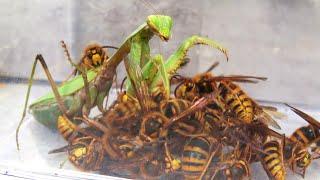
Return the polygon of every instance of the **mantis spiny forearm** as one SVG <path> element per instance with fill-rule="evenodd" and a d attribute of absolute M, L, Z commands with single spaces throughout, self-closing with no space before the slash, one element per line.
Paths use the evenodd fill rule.
<path fill-rule="evenodd" d="M 163 66 L 163 60 L 161 55 L 154 56 L 151 61 L 147 62 L 147 63 L 142 69 L 143 78 L 147 81 L 150 87 L 150 91 L 153 95 L 161 92 L 161 86 L 164 88 L 166 97 L 169 97 L 170 93 L 170 85 L 169 80 L 174 73 L 181 67 L 181 65 L 185 63 L 185 58 L 187 53 L 189 49 L 195 45 L 199 45 L 200 44 L 209 46 L 217 49 L 224 53 L 228 61 L 227 50 L 218 43 L 214 41 L 207 38 L 194 35 L 186 39 L 180 46 L 168 59 Z M 132 88 L 129 83 L 127 87 L 127 92 L 132 95 Z"/>
<path fill-rule="evenodd" d="M 180 66 L 184 63 L 185 57 L 189 49 L 195 45 L 207 45 L 211 47 L 215 48 L 224 53 L 228 61 L 228 59 L 227 50 L 218 43 L 214 41 L 207 38 L 195 35 L 186 39 L 180 46 L 168 59 L 165 63 L 165 68 L 168 75 L 169 80 L 175 72 L 178 70 Z M 159 92 L 159 85 L 161 85 L 163 78 L 162 79 L 162 74 L 161 72 L 157 72 L 157 73 L 152 81 L 151 86 L 150 84 L 151 93 L 155 93 Z"/>

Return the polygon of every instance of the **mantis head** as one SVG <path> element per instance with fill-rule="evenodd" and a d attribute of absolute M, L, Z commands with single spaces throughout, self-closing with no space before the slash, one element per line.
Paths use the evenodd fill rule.
<path fill-rule="evenodd" d="M 172 18 L 170 16 L 160 15 L 149 15 L 147 19 L 147 23 L 151 30 L 163 40 L 166 41 L 168 41 L 171 35 L 171 30 L 173 22 Z"/>

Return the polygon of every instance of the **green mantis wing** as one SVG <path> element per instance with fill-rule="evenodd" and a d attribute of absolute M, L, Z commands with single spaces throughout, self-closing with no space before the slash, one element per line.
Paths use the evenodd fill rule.
<path fill-rule="evenodd" d="M 148 83 L 149 85 L 156 74 L 158 70 L 156 63 L 158 61 L 154 59 L 161 57 L 160 56 L 162 55 L 156 55 L 152 57 L 149 62 L 148 61 L 144 67 L 143 65 L 142 72 L 143 77 Z"/>
<path fill-rule="evenodd" d="M 158 54 L 154 56 L 145 64 L 142 69 L 142 77 L 145 82 L 149 85 L 151 84 L 152 80 L 156 74 L 159 70 L 160 68 L 164 69 L 161 71 L 163 75 L 164 71 L 165 73 L 164 68 L 163 57 L 159 54 Z M 131 95 L 135 94 L 134 93 L 134 91 L 132 85 L 130 81 L 127 81 L 126 86 L 126 92 Z M 163 83 L 165 84 L 169 83 L 167 82 L 168 83 Z M 167 81 L 169 81 L 168 79 Z"/>
<path fill-rule="evenodd" d="M 84 87 L 84 83 L 83 79 L 81 75 L 77 75 L 76 77 L 68 81 L 59 87 L 58 90 L 59 93 L 62 97 L 71 95 L 73 94 Z M 54 94 L 51 92 L 41 97 L 31 104 L 31 106 L 38 103 L 47 101 L 51 101 L 55 99 Z M 92 69 L 87 72 L 87 77 L 89 82 L 90 82 L 95 79 L 100 69 L 98 68 L 94 69 Z"/>

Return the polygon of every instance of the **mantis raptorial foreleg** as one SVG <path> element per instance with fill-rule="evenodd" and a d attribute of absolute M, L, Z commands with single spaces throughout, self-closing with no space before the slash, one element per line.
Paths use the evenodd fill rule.
<path fill-rule="evenodd" d="M 164 89 L 164 96 L 166 99 L 169 98 L 170 94 L 170 81 L 169 76 L 165 68 L 164 61 L 163 62 L 163 57 L 159 54 L 155 56 L 152 59 L 153 63 L 156 67 L 159 73 L 160 73 L 160 77 L 161 77 Z M 153 92 L 151 93 L 158 95 L 160 93 L 162 93 L 159 87 L 158 89 L 156 89 L 160 91 Z"/>
<path fill-rule="evenodd" d="M 171 55 L 168 59 L 164 65 L 163 60 L 160 55 L 154 56 L 151 60 L 146 63 L 142 69 L 142 73 L 143 77 L 148 83 L 152 94 L 156 94 L 160 92 L 163 86 L 166 93 L 166 97 L 169 97 L 170 93 L 170 84 L 169 80 L 174 73 L 184 64 L 185 64 L 186 56 L 188 50 L 195 45 L 201 44 L 210 46 L 219 50 L 224 53 L 228 61 L 227 50 L 220 45 L 216 42 L 207 38 L 198 36 L 191 36 L 182 43 L 176 52 Z M 127 92 L 132 94 L 132 89 L 130 85 L 131 84 L 127 84 Z"/>
<path fill-rule="evenodd" d="M 18 140 L 18 136 L 20 128 L 23 122 L 24 116 L 25 118 L 28 103 L 31 89 L 32 84 L 36 66 L 38 61 L 40 62 L 44 70 L 48 80 L 50 84 L 54 95 L 57 101 L 59 108 L 63 114 L 67 116 L 67 108 L 66 108 L 58 91 L 57 85 L 56 84 L 53 79 L 45 61 L 41 54 L 38 54 L 35 59 L 34 62 L 28 84 L 28 88 L 24 105 L 23 114 L 22 112 L 22 117 L 16 130 L 16 143 L 18 151 L 20 149 Z"/>
<path fill-rule="evenodd" d="M 162 55 L 157 55 L 153 56 L 150 60 L 142 69 L 142 73 L 143 77 L 148 83 L 149 85 L 156 74 L 158 70 L 156 63 L 157 61 L 156 62 L 155 58 L 158 58 Z"/>
<path fill-rule="evenodd" d="M 148 90 L 148 86 L 146 82 L 143 78 L 141 69 L 138 63 L 132 59 L 126 57 L 124 61 L 125 66 L 128 74 L 130 84 L 131 84 L 136 95 L 139 101 L 140 105 L 144 110 L 148 111 L 150 108 L 149 100 L 150 98 Z"/>
<path fill-rule="evenodd" d="M 153 56 L 145 65 L 142 69 L 142 77 L 145 82 L 149 85 L 152 81 L 157 72 L 160 72 L 164 87 L 166 94 L 165 92 L 165 97 L 169 97 L 170 93 L 170 86 L 169 77 L 166 71 L 164 65 L 163 58 L 160 54 L 156 54 L 158 55 Z M 127 82 L 127 88 L 126 92 L 131 95 L 134 93 L 133 91 L 131 82 Z"/>
<path fill-rule="evenodd" d="M 207 38 L 195 35 L 186 39 L 180 46 L 168 59 L 165 64 L 165 69 L 169 76 L 170 79 L 173 74 L 175 74 L 177 70 L 181 67 L 181 65 L 185 63 L 185 58 L 187 53 L 189 49 L 195 45 L 207 45 L 214 48 L 219 50 L 220 51 L 225 54 L 227 61 L 228 57 L 227 50 L 218 43 L 214 41 Z M 161 74 L 161 72 L 157 72 L 150 86 L 151 90 L 151 92 L 156 92 L 159 85 L 162 81 Z"/>

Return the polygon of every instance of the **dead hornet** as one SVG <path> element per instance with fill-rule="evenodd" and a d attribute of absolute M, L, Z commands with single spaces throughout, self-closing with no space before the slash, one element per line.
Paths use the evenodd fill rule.
<path fill-rule="evenodd" d="M 75 139 L 86 136 L 91 136 L 93 137 L 98 136 L 102 133 L 97 130 L 91 127 L 82 127 L 78 124 L 77 123 L 72 121 L 68 118 L 63 115 L 62 115 L 58 117 L 57 123 L 57 127 L 58 131 L 66 141 L 71 142 Z M 73 119 L 76 120 L 77 118 Z"/>
<path fill-rule="evenodd" d="M 218 85 L 217 83 L 221 81 L 228 81 L 226 80 L 237 82 L 256 83 L 258 82 L 252 79 L 264 80 L 267 79 L 262 77 L 248 76 L 237 75 L 223 76 L 214 76 L 210 71 L 218 65 L 218 63 L 215 63 L 209 67 L 208 70 L 203 73 L 198 74 L 191 78 L 186 77 L 179 75 L 177 75 L 173 76 L 171 81 L 176 80 L 175 82 L 180 82 L 175 89 L 174 93 L 176 98 L 180 98 L 190 100 L 188 101 L 193 101 L 207 94 L 218 91 Z"/>
<path fill-rule="evenodd" d="M 110 161 L 109 159 L 109 163 L 100 170 L 99 173 L 104 174 L 111 175 L 109 174 L 115 175 L 119 177 L 134 179 L 159 179 L 164 172 L 164 166 L 162 154 L 157 153 L 153 152 L 144 152 L 144 154 L 142 157 L 120 161 Z"/>
<path fill-rule="evenodd" d="M 142 163 L 141 162 L 140 169 L 140 176 L 144 179 L 159 179 L 162 174 L 164 173 L 165 169 L 165 164 L 164 164 L 162 159 L 161 156 L 160 156 L 153 154 L 150 159 L 148 159 Z"/>
<path fill-rule="evenodd" d="M 139 135 L 142 140 L 146 142 L 157 142 L 159 138 L 167 136 L 166 135 L 166 131 L 163 130 L 164 126 L 169 122 L 169 119 L 159 112 L 151 112 L 143 116 L 141 124 L 141 129 L 140 127 Z"/>
<path fill-rule="evenodd" d="M 148 145 L 152 145 L 152 143 L 150 143 L 146 145 L 146 142 L 142 141 L 139 136 L 134 136 L 129 132 L 123 131 L 116 129 L 112 128 L 108 128 L 98 121 L 93 120 L 85 116 L 82 118 L 77 118 L 79 119 L 86 123 L 89 127 L 93 127 L 97 129 L 102 132 L 102 135 L 100 136 L 91 135 L 101 143 L 104 150 L 109 159 L 117 161 L 130 159 L 135 158 L 136 153 L 143 149 L 144 147 Z"/>
<path fill-rule="evenodd" d="M 312 157 L 307 148 L 301 144 L 296 142 L 291 141 L 290 139 L 286 139 L 285 143 L 284 152 L 284 157 L 293 172 L 297 173 L 304 177 L 307 167 L 311 164 L 312 158 Z"/>
<path fill-rule="evenodd" d="M 77 129 L 77 125 L 72 122 L 67 118 L 63 116 L 59 116 L 57 122 L 57 127 L 59 132 L 62 136 L 63 138 L 69 142 L 70 142 L 79 135 L 79 131 L 75 130 Z"/>
<path fill-rule="evenodd" d="M 301 127 L 294 131 L 292 135 L 288 139 L 285 148 L 285 156 L 291 166 L 291 169 L 295 172 L 302 175 L 304 177 L 307 167 L 311 164 L 312 160 L 320 158 L 319 154 L 316 152 L 320 149 L 318 145 L 320 138 L 320 123 L 316 120 L 310 116 L 298 109 L 286 104 L 288 106 L 298 115 L 309 123 L 309 125 Z M 319 156 L 313 158 L 308 150 L 312 145 L 316 146 L 312 148 L 312 152 L 313 152 Z"/>
<path fill-rule="evenodd" d="M 318 121 L 307 114 L 298 109 L 286 104 L 286 105 L 290 107 L 292 111 L 293 111 L 302 118 L 310 124 L 308 126 L 304 126 L 300 128 L 299 128 L 291 135 L 290 139 L 295 142 L 298 142 L 308 147 L 312 145 L 313 143 L 315 146 L 314 148 L 313 146 L 313 151 L 319 151 L 320 146 L 318 146 L 320 143 L 320 124 Z"/>
<path fill-rule="evenodd" d="M 198 133 L 202 131 L 203 123 L 203 117 L 202 119 L 203 113 L 200 111 L 195 111 L 195 112 L 188 116 L 178 123 L 175 123 L 171 130 L 181 135 L 192 134 Z M 179 115 L 181 113 L 189 108 L 192 104 L 190 101 L 182 99 L 177 98 L 173 98 L 175 99 L 164 100 L 160 102 L 160 112 L 168 118 L 172 118 Z M 169 132 L 172 133 L 174 132 Z"/>
<path fill-rule="evenodd" d="M 50 151 L 49 154 L 63 152 L 67 152 L 70 162 L 77 168 L 83 171 L 91 171 L 98 170 L 101 168 L 104 158 L 104 151 L 101 143 L 99 142 L 95 139 L 91 137 L 82 137 L 74 140 L 68 145 L 64 147 Z"/>
<path fill-rule="evenodd" d="M 283 145 L 276 140 L 272 140 L 270 141 L 266 141 L 263 145 L 264 153 L 262 156 L 262 161 L 261 159 L 264 168 L 268 175 L 270 179 L 280 180 L 284 180 L 286 175 L 283 156 Z"/>
<path fill-rule="evenodd" d="M 231 112 L 231 114 L 245 123 L 250 123 L 255 120 L 259 120 L 267 124 L 269 124 L 277 128 L 280 128 L 278 124 L 266 113 L 264 112 L 263 108 L 254 101 L 237 85 L 232 82 L 258 83 L 254 80 L 264 80 L 268 79 L 264 77 L 246 76 L 239 75 L 223 76 L 214 76 L 209 72 L 213 68 L 209 68 L 206 72 L 195 76 L 194 78 L 186 78 L 181 76 L 177 76 L 174 78 L 179 78 L 182 82 L 176 87 L 175 92 L 175 97 L 187 99 L 193 101 L 213 92 L 219 92 L 219 96 L 217 96 L 217 103 L 212 105 L 214 110 L 225 109 Z M 212 67 L 216 67 L 215 63 Z M 217 82 L 221 82 L 218 85 Z M 208 105 L 209 109 L 211 107 Z"/>
<path fill-rule="evenodd" d="M 104 63 L 103 62 L 109 58 L 108 53 L 106 50 L 107 48 L 118 49 L 117 47 L 105 45 L 106 46 L 103 46 L 97 43 L 94 43 L 87 45 L 84 49 L 79 63 L 76 65 L 83 68 L 85 68 L 88 70 L 99 67 L 100 66 Z M 69 60 L 71 62 L 70 54 L 64 41 L 60 41 L 61 45 L 64 50 L 66 56 Z M 71 75 L 75 75 L 80 74 L 80 73 L 77 68 L 75 68 L 72 73 Z"/>
<path fill-rule="evenodd" d="M 110 106 L 109 110 L 101 117 L 99 121 L 103 124 L 108 127 L 114 127 L 112 128 L 123 127 L 130 120 L 140 117 L 141 112 L 141 108 L 138 102 L 137 103 L 137 99 L 129 97 L 125 94 L 119 94 L 118 99 L 114 104 Z"/>
<path fill-rule="evenodd" d="M 185 179 L 202 179 L 205 175 L 208 168 L 213 158 L 219 157 L 219 156 L 221 148 L 220 144 L 213 138 L 206 137 L 202 136 L 197 136 L 199 137 L 193 137 L 188 141 L 184 147 L 181 160 L 181 171 L 183 172 Z"/>
<path fill-rule="evenodd" d="M 259 121 L 262 122 L 267 125 L 270 125 L 278 129 L 281 129 L 277 122 L 268 114 L 265 111 L 262 106 L 259 105 L 251 98 L 237 85 L 231 81 L 222 81 L 219 85 L 219 93 L 223 100 L 226 106 L 227 111 L 229 111 L 230 116 L 238 119 L 242 122 L 246 124 L 249 124 L 255 121 Z"/>
<path fill-rule="evenodd" d="M 128 153 L 127 149 L 120 149 L 119 144 L 115 143 L 118 142 L 114 140 L 118 135 L 117 131 L 112 131 L 97 121 L 91 120 L 85 116 L 82 118 L 78 117 L 74 118 L 84 122 L 90 127 L 95 129 L 97 131 L 103 132 L 98 135 L 91 133 L 83 128 L 78 127 L 70 122 L 70 123 L 73 127 L 77 127 L 76 131 L 75 129 L 75 133 L 79 132 L 86 135 L 87 136 L 95 139 L 96 143 L 98 143 L 102 146 L 103 150 L 108 157 L 113 160 L 117 160 L 125 158 L 127 158 Z"/>
<path fill-rule="evenodd" d="M 229 180 L 236 179 L 241 179 L 250 178 L 250 167 L 248 162 L 240 156 L 240 150 L 239 146 L 235 146 L 233 152 L 222 154 L 221 156 L 216 163 L 212 166 L 211 170 L 214 173 L 210 173 L 209 176 L 211 176 L 211 179 L 225 179 Z"/>
<path fill-rule="evenodd" d="M 148 157 L 144 163 L 141 163 L 140 168 L 140 175 L 145 179 L 159 179 L 161 175 L 161 178 L 169 177 L 173 177 L 173 173 L 177 172 L 181 167 L 181 161 L 176 156 L 172 155 L 169 149 L 168 145 L 168 141 L 163 142 L 158 148 L 153 150 L 152 153 L 146 152 L 144 156 Z"/>
<path fill-rule="evenodd" d="M 186 99 L 190 101 L 192 101 L 197 98 L 201 97 L 205 94 L 210 93 L 217 89 L 216 81 L 210 80 L 211 78 L 212 80 L 213 74 L 209 72 L 219 64 L 220 63 L 214 63 L 208 70 L 203 73 L 196 75 L 192 78 L 189 78 L 178 75 L 172 77 L 172 80 L 177 79 L 177 81 L 181 81 L 180 82 L 175 89 L 174 93 L 176 98 L 181 98 Z"/>
<path fill-rule="evenodd" d="M 281 165 L 274 167 L 281 172 L 274 171 L 271 164 L 277 161 L 269 162 L 269 157 L 265 156 L 271 155 L 271 151 L 267 148 L 272 145 L 266 143 L 269 137 L 270 138 L 277 140 L 283 139 L 284 136 L 268 128 L 268 126 L 260 122 L 255 122 L 247 125 L 243 123 L 239 125 L 235 124 L 230 127 L 228 127 L 223 131 L 225 137 L 219 139 L 223 139 L 224 144 L 234 147 L 235 151 L 234 154 L 237 154 L 236 159 L 244 161 L 238 163 L 243 164 L 243 170 L 245 170 L 245 164 L 261 161 L 270 178 L 274 178 L 280 176 L 281 176 L 282 170 L 278 168 L 285 166 Z M 272 149 L 276 149 L 281 150 L 273 153 L 281 153 L 281 159 L 282 157 L 282 145 L 280 149 L 276 146 Z M 273 154 L 272 157 L 278 157 L 278 154 Z M 248 171 L 241 171 L 245 174 Z M 264 158 L 268 158 L 266 162 Z M 227 171 L 225 174 L 229 174 Z M 250 177 L 249 175 L 244 177 Z M 283 163 L 283 159 L 281 162 Z"/>

